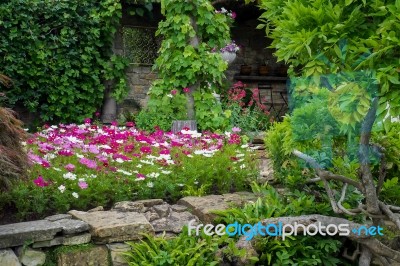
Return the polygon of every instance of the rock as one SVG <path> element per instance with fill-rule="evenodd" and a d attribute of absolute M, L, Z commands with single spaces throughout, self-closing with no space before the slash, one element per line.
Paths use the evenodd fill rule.
<path fill-rule="evenodd" d="M 57 266 L 79 266 L 83 265 L 98 266 L 109 266 L 108 249 L 104 246 L 97 246 L 82 250 L 77 250 L 59 254 Z"/>
<path fill-rule="evenodd" d="M 160 218 L 158 214 L 155 212 L 147 211 L 144 215 L 149 222 L 151 222 L 155 220 Z"/>
<path fill-rule="evenodd" d="M 90 213 L 73 210 L 69 212 L 72 216 L 85 222 L 90 225 L 90 232 L 95 243 L 104 243 L 121 242 L 129 240 L 134 240 L 141 239 L 142 237 L 141 233 L 148 233 L 153 234 L 154 230 L 143 214 L 135 212 L 128 212 L 106 211 L 94 212 Z"/>
<path fill-rule="evenodd" d="M 97 207 L 96 207 L 92 209 L 88 210 L 88 212 L 91 212 L 104 211 L 104 210 L 103 206 L 99 206 Z"/>
<path fill-rule="evenodd" d="M 68 214 L 56 214 L 58 215 L 54 215 L 46 217 L 45 220 L 47 220 L 53 222 L 59 220 L 68 219 L 72 219 L 72 216 Z"/>
<path fill-rule="evenodd" d="M 123 253 L 127 252 L 131 250 L 131 248 L 128 244 L 122 243 L 115 243 L 113 244 L 107 244 L 108 250 L 109 248 L 112 264 L 114 266 L 128 266 L 128 264 L 123 254 Z"/>
<path fill-rule="evenodd" d="M 62 228 L 59 224 L 51 222 L 47 220 L 40 220 L 36 221 L 27 222 L 12 224 L 4 225 L 0 226 L 0 248 L 3 248 L 16 246 L 20 246 L 24 245 L 28 241 L 34 241 L 32 242 L 44 241 L 53 239 L 56 234 L 57 233 L 62 231 Z"/>
<path fill-rule="evenodd" d="M 180 205 L 174 204 L 176 205 L 172 205 L 171 207 L 171 211 L 172 210 L 176 212 L 182 212 L 187 211 L 188 208 L 186 206 Z"/>
<path fill-rule="evenodd" d="M 21 264 L 18 259 L 14 252 L 11 249 L 7 248 L 9 249 L 4 249 L 0 250 L 0 265 L 9 266 L 21 266 Z"/>
<path fill-rule="evenodd" d="M 153 225 L 154 230 L 156 233 L 161 232 L 166 232 L 171 231 L 168 224 L 168 220 L 165 218 L 160 218 L 162 219 L 158 219 L 151 222 L 152 227 Z"/>
<path fill-rule="evenodd" d="M 237 262 L 236 265 L 241 266 L 248 266 L 256 264 L 249 259 L 252 257 L 258 257 L 258 254 L 252 245 L 252 241 L 248 241 L 245 237 L 240 237 L 238 241 L 237 241 L 235 245 L 238 249 L 242 249 L 246 250 L 245 255 L 244 257 L 239 257 Z"/>
<path fill-rule="evenodd" d="M 144 205 L 146 207 L 152 207 L 156 205 L 160 205 L 164 204 L 164 201 L 161 199 L 149 199 L 147 200 L 142 200 L 136 201 L 136 203 L 140 203 Z"/>
<path fill-rule="evenodd" d="M 120 202 L 117 202 L 114 206 L 112 210 L 114 210 L 122 212 L 136 212 L 143 213 L 147 211 L 147 209 L 144 205 L 143 203 L 134 202 L 128 201 L 124 201 Z"/>
<path fill-rule="evenodd" d="M 33 243 L 32 247 L 35 248 L 49 247 L 53 246 L 62 245 L 75 245 L 89 243 L 91 239 L 91 234 L 89 233 L 84 233 L 86 234 L 76 235 L 71 235 L 56 237 L 54 239 L 45 241 L 37 242 Z"/>
<path fill-rule="evenodd" d="M 26 266 L 37 266 L 42 265 L 45 263 L 46 259 L 46 255 L 43 251 L 36 250 L 29 248 L 25 248 L 22 247 L 18 248 L 19 259 L 22 264 Z"/>
<path fill-rule="evenodd" d="M 71 236 L 65 237 L 62 244 L 65 245 L 76 245 L 89 243 L 91 240 L 91 234 L 89 233 L 84 233 L 86 234 Z"/>
<path fill-rule="evenodd" d="M 60 220 L 53 222 L 59 224 L 63 229 L 63 234 L 67 235 L 80 233 L 83 232 L 89 231 L 89 225 L 86 223 L 82 221 L 78 220 L 66 219 L 62 219 L 64 220 Z"/>
<path fill-rule="evenodd" d="M 33 243 L 32 247 L 35 248 L 49 247 L 58 245 L 62 245 L 64 240 L 64 237 L 55 237 L 54 239 L 50 240 L 42 241 Z"/>
<path fill-rule="evenodd" d="M 212 223 L 217 216 L 211 212 L 215 211 L 219 211 L 227 209 L 233 206 L 243 206 L 247 202 L 256 200 L 256 196 L 252 193 L 248 192 L 235 192 L 237 193 L 218 195 L 211 195 L 200 197 L 195 197 L 191 196 L 183 198 L 178 201 L 178 204 L 183 205 L 189 208 L 192 212 L 195 215 L 204 223 Z"/>
<path fill-rule="evenodd" d="M 191 220 L 195 220 L 197 221 L 191 225 L 197 225 L 199 220 L 196 216 L 187 211 L 183 212 L 171 212 L 168 218 L 168 226 L 170 230 L 174 233 L 181 233 L 183 227 L 188 225 Z"/>
<path fill-rule="evenodd" d="M 153 207 L 154 211 L 161 217 L 167 217 L 170 211 L 170 205 L 166 204 L 162 204 L 164 205 L 157 205 Z"/>

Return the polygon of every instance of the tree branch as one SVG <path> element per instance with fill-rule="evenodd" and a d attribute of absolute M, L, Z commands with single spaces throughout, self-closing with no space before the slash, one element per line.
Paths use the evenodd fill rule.
<path fill-rule="evenodd" d="M 395 215 L 394 214 L 387 205 L 380 201 L 379 202 L 379 206 L 384 214 L 396 225 L 399 230 L 400 230 L 400 219 Z"/>
<path fill-rule="evenodd" d="M 354 213 L 348 210 L 342 206 L 342 202 L 344 201 L 347 188 L 348 185 L 349 184 L 345 183 L 342 189 L 341 196 L 338 202 L 337 203 L 338 208 L 344 213 L 349 214 L 347 215 L 351 215 L 353 216 L 358 214 L 356 213 Z"/>
<path fill-rule="evenodd" d="M 374 255 L 388 258 L 396 262 L 400 262 L 400 251 L 394 250 L 385 245 L 371 235 L 365 235 L 352 232 L 351 228 L 359 228 L 364 225 L 352 222 L 346 219 L 315 214 L 311 215 L 306 215 L 294 217 L 282 217 L 265 219 L 260 222 L 265 226 L 269 224 L 289 224 L 293 226 L 300 224 L 306 226 L 312 225 L 319 226 L 319 228 L 325 227 L 331 224 L 338 226 L 340 224 L 348 224 L 350 231 L 346 237 L 363 245 L 367 247 Z M 302 232 L 303 228 L 302 226 L 297 226 L 297 235 Z M 289 231 L 289 227 L 282 228 Z M 326 230 L 321 229 L 322 232 L 326 232 Z"/>

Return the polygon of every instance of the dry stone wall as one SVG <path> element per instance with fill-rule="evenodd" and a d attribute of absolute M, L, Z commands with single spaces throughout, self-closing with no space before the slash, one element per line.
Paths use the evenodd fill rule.
<path fill-rule="evenodd" d="M 193 220 L 197 223 L 210 223 L 214 217 L 212 210 L 223 210 L 231 206 L 240 206 L 249 201 L 255 200 L 255 196 L 248 192 L 237 192 L 237 193 L 199 197 L 184 197 L 176 205 L 171 205 L 160 199 L 154 199 L 135 201 L 125 201 L 116 203 L 111 210 L 103 210 L 99 207 L 87 212 L 72 210 L 66 214 L 53 215 L 42 220 L 4 225 L 0 225 L 0 266 L 35 266 L 44 265 L 50 249 L 57 246 L 72 246 L 91 243 L 89 247 L 59 253 L 57 259 L 57 265 L 62 266 L 83 265 L 128 266 L 122 254 L 131 249 L 124 241 L 134 241 L 142 238 L 142 233 L 153 234 L 165 234 L 172 236 L 181 233 L 183 227 Z"/>

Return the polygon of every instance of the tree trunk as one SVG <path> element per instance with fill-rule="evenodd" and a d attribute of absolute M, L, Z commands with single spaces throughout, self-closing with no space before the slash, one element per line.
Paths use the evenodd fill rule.
<path fill-rule="evenodd" d="M 195 108 L 195 104 L 193 94 L 199 87 L 199 83 L 197 81 L 195 84 L 189 87 L 189 91 L 187 94 L 187 116 L 188 120 L 194 120 L 196 119 Z M 190 37 L 190 45 L 194 47 L 196 49 L 199 45 L 200 40 L 197 34 L 198 29 L 197 28 L 197 24 L 193 16 L 191 16 L 190 19 L 191 24 L 196 33 L 191 39 Z"/>
<path fill-rule="evenodd" d="M 370 167 L 369 157 L 370 141 L 372 127 L 375 121 L 378 103 L 378 99 L 376 96 L 372 101 L 371 107 L 362 123 L 361 127 L 361 131 L 359 151 L 360 172 L 361 178 L 362 183 L 365 190 L 366 206 L 369 213 L 378 215 L 382 212 L 380 212 L 379 203 Z"/>

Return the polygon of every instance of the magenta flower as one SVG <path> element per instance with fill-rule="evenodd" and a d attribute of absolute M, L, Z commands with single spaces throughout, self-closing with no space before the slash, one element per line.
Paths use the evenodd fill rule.
<path fill-rule="evenodd" d="M 72 156 L 74 153 L 70 150 L 66 149 L 65 149 L 58 151 L 58 154 L 62 156 Z"/>
<path fill-rule="evenodd" d="M 91 119 L 89 118 L 85 118 L 84 121 L 85 124 L 90 124 L 91 123 Z"/>
<path fill-rule="evenodd" d="M 147 146 L 142 146 L 140 149 L 141 152 L 144 153 L 151 153 L 152 149 L 151 151 L 151 147 Z"/>
<path fill-rule="evenodd" d="M 174 95 L 178 94 L 177 93 L 177 90 L 173 89 L 175 90 L 171 90 L 171 94 Z"/>
<path fill-rule="evenodd" d="M 100 112 L 96 112 L 95 115 L 97 117 L 101 116 L 100 115 Z"/>
<path fill-rule="evenodd" d="M 185 93 L 187 93 L 191 90 L 187 87 L 186 87 L 182 89 L 184 90 L 182 91 Z"/>
<path fill-rule="evenodd" d="M 237 15 L 233 10 L 231 13 L 231 18 L 234 19 L 235 19 Z"/>
<path fill-rule="evenodd" d="M 79 180 L 78 185 L 81 189 L 84 189 L 88 188 L 88 184 L 84 181 L 80 181 Z"/>
<path fill-rule="evenodd" d="M 32 181 L 38 186 L 41 187 L 45 187 L 49 185 L 49 182 L 45 181 L 42 176 L 40 176 L 36 179 Z"/>
<path fill-rule="evenodd" d="M 134 126 L 134 122 L 126 122 L 126 126 L 129 127 L 133 127 Z"/>
<path fill-rule="evenodd" d="M 50 168 L 51 166 L 49 162 L 45 160 L 43 160 L 41 164 L 44 168 Z"/>
<path fill-rule="evenodd" d="M 137 176 L 137 178 L 141 180 L 145 179 L 145 175 L 140 173 L 138 173 Z"/>
<path fill-rule="evenodd" d="M 75 170 L 75 165 L 71 164 L 68 164 L 64 167 L 67 171 L 72 172 Z"/>

